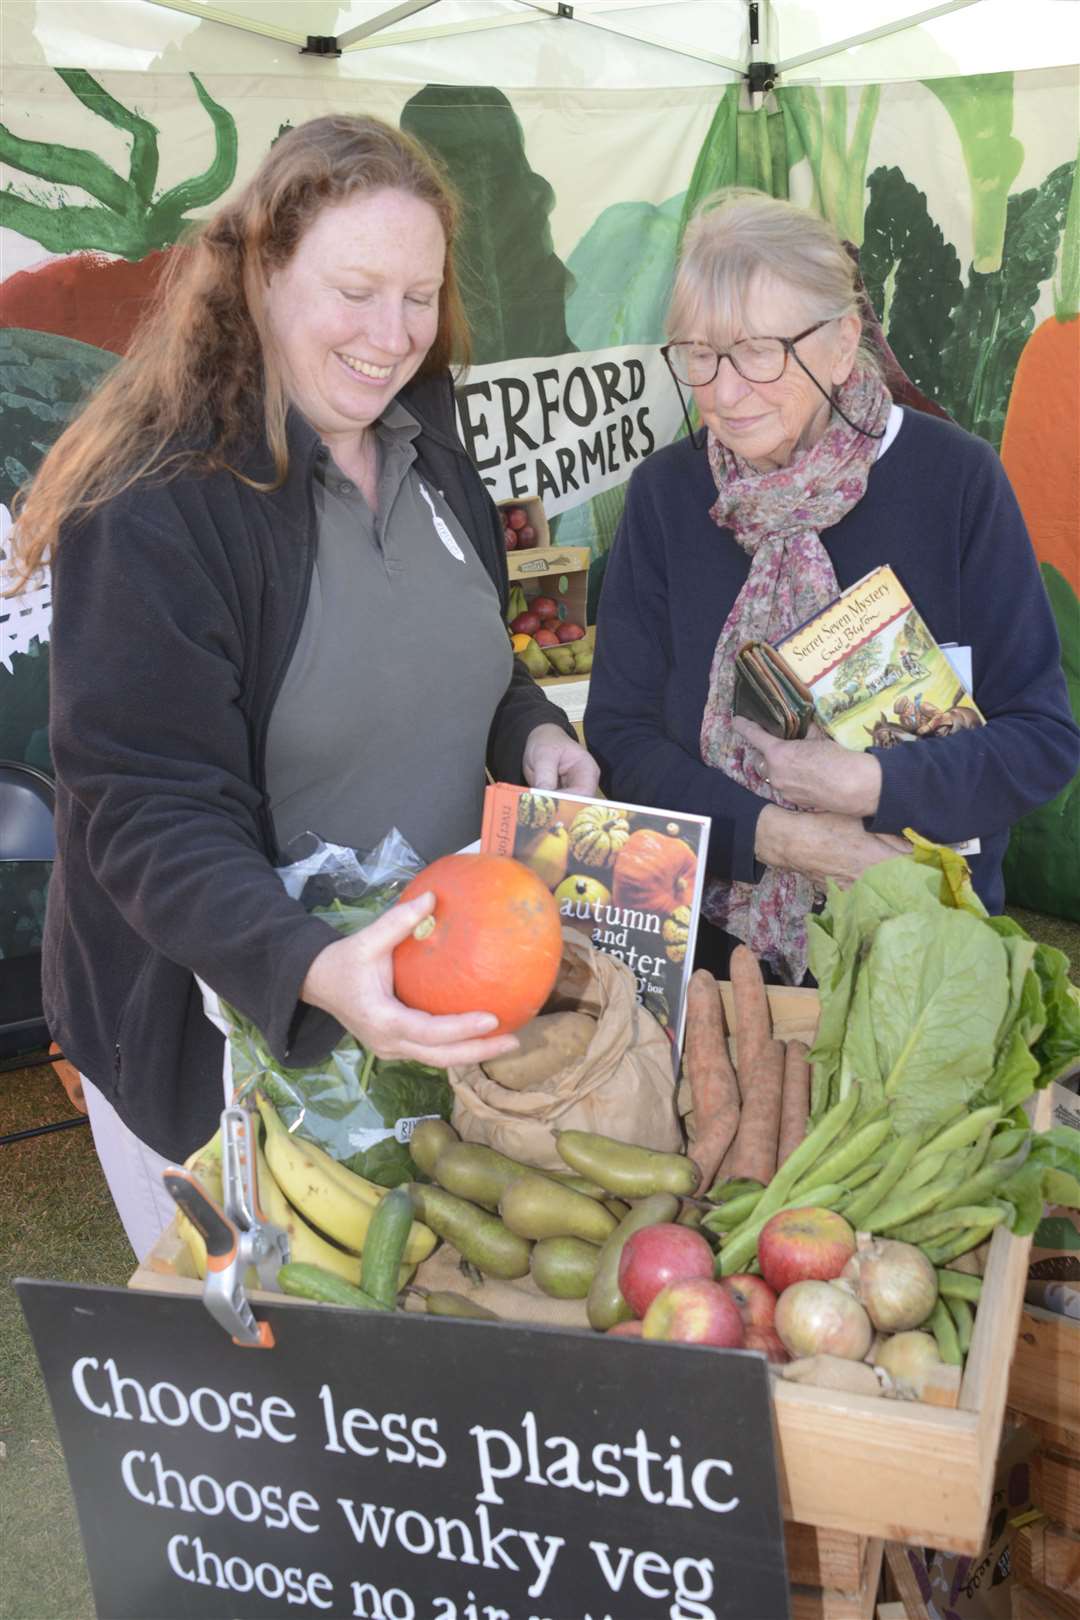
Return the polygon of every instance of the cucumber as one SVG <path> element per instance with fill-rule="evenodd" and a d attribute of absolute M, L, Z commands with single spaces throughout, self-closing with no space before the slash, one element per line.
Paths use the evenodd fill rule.
<path fill-rule="evenodd" d="M 364 1290 L 356 1287 L 317 1265 L 303 1262 L 288 1262 L 280 1267 L 277 1277 L 279 1288 L 286 1294 L 312 1301 L 348 1307 L 359 1310 L 385 1310 L 389 1308 Z"/>
<path fill-rule="evenodd" d="M 396 1303 L 399 1270 L 413 1221 L 413 1206 L 411 1197 L 404 1187 L 397 1187 L 388 1192 L 378 1205 L 373 1215 L 364 1241 L 361 1264 L 360 1288 L 386 1309 L 393 1309 Z"/>

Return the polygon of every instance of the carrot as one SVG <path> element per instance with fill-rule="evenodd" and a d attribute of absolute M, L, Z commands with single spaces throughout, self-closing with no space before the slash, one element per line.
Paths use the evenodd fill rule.
<path fill-rule="evenodd" d="M 768 997 L 760 965 L 751 950 L 740 944 L 732 952 L 730 965 L 738 1061 L 738 1080 L 743 1105 L 733 1154 L 725 1164 L 725 1172 L 733 1177 L 752 1179 L 767 1185 L 776 1171 L 785 1055 L 784 1042 L 773 1039 Z"/>
<path fill-rule="evenodd" d="M 811 1068 L 807 1058 L 808 1048 L 802 1041 L 792 1040 L 787 1042 L 786 1048 L 777 1161 L 778 1169 L 806 1134 L 809 1114 Z"/>
<path fill-rule="evenodd" d="M 694 1131 L 691 1143 L 692 1156 L 700 1171 L 699 1194 L 712 1186 L 719 1166 L 736 1135 L 739 1119 L 739 1095 L 736 1077 L 728 1052 L 722 1002 L 716 981 L 708 970 L 700 969 L 691 974 L 687 989 L 687 1010 L 683 1060 L 692 1101 Z"/>
<path fill-rule="evenodd" d="M 1074 311 L 1070 316 L 1050 316 L 1031 333 L 1020 356 L 1013 379 L 1001 445 L 1001 459 L 1018 500 L 1040 561 L 1052 564 L 1080 594 L 1080 555 L 1076 540 L 1076 514 L 1080 500 L 1080 450 L 1075 432 L 1066 426 L 1070 419 L 1075 424 L 1075 403 L 1080 382 L 1080 319 Z"/>

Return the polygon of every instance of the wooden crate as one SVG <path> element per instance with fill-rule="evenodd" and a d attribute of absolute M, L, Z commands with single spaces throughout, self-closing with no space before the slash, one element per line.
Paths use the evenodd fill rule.
<path fill-rule="evenodd" d="M 1080 1620 L 1080 1602 L 1054 1593 L 1044 1587 L 1016 1585 L 1013 1590 L 1011 1612 L 1012 1620 Z"/>
<path fill-rule="evenodd" d="M 791 1620 L 873 1620 L 882 1567 L 883 1544 L 880 1540 L 820 1530 L 808 1525 L 785 1523 L 785 1536 L 791 1594 Z"/>
<path fill-rule="evenodd" d="M 998 1228 L 991 1243 L 973 1339 L 955 1409 L 844 1394 L 774 1379 L 775 1415 L 783 1513 L 786 1521 L 873 1541 L 897 1541 L 974 1555 L 982 1548 L 1009 1383 L 1009 1359 L 1020 1316 L 1031 1239 L 1017 1239 Z M 783 1039 L 813 1036 L 817 1011 L 816 991 L 771 987 L 774 1030 Z M 164 1240 L 130 1281 L 134 1287 L 200 1292 L 197 1280 L 177 1274 L 184 1264 L 174 1235 Z M 1035 1124 L 1045 1129 L 1049 1118 L 1049 1097 L 1044 1091 L 1036 1102 Z M 731 1019 L 729 986 L 722 986 L 726 1009 Z M 1047 1414 L 1058 1411 L 1058 1397 L 1051 1397 Z M 1025 1399 L 1029 1394 L 1021 1371 L 1020 1386 Z M 281 1296 L 251 1295 L 280 1303 Z"/>
<path fill-rule="evenodd" d="M 1021 1313 L 1016 1351 L 1010 1374 L 1008 1398 L 1010 1407 L 1039 1421 L 1080 1436 L 1080 1322 L 1033 1306 L 1025 1305 Z M 1080 1441 L 1064 1449 L 1080 1451 Z"/>
<path fill-rule="evenodd" d="M 851 1591 L 857 1590 L 863 1581 L 869 1545 L 868 1538 L 853 1534 L 819 1529 L 811 1525 L 788 1522 L 785 1526 L 785 1543 L 789 1578 L 792 1584 Z"/>
<path fill-rule="evenodd" d="M 1032 1503 L 1049 1519 L 1075 1533 L 1080 1534 L 1080 1457 L 1041 1450 L 1033 1459 L 1031 1478 Z"/>
<path fill-rule="evenodd" d="M 1039 1522 L 1020 1528 L 1013 1547 L 1012 1560 L 1015 1577 L 1024 1585 L 1044 1586 L 1058 1595 L 1080 1600 L 1080 1537 L 1053 1523 Z"/>

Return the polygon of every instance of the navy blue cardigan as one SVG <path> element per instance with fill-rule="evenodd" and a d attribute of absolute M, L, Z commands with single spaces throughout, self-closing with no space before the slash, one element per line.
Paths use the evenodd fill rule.
<path fill-rule="evenodd" d="M 864 498 L 822 537 L 843 590 L 880 563 L 891 563 L 938 641 L 972 646 L 974 695 L 989 724 L 930 745 L 877 750 L 884 776 L 879 811 L 865 823 L 874 832 L 897 833 L 910 826 L 939 843 L 979 836 L 983 851 L 971 859 L 974 886 L 991 912 L 1001 911 L 1004 895 L 1001 867 L 1010 827 L 1029 810 L 1048 801 L 1068 783 L 1080 760 L 1080 734 L 1071 716 L 1055 625 L 1023 519 L 997 455 L 989 445 L 949 422 L 906 409 L 898 436 L 872 469 Z M 704 449 L 686 439 L 655 453 L 635 471 L 603 583 L 585 727 L 588 745 L 601 764 L 603 789 L 613 798 L 712 816 L 709 872 L 720 877 L 755 881 L 754 841 L 758 815 L 767 801 L 701 762 L 699 736 L 711 660 L 721 628 L 749 572 L 749 560 L 729 530 L 718 528 L 708 514 L 717 493 Z"/>

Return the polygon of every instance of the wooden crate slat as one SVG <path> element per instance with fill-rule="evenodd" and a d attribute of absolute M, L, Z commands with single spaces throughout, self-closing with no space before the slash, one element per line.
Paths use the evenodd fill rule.
<path fill-rule="evenodd" d="M 1026 1305 L 1021 1312 L 1016 1352 L 1011 1369 L 1008 1396 L 1009 1405 L 1035 1418 L 1069 1429 L 1080 1429 L 1080 1322 Z"/>
<path fill-rule="evenodd" d="M 1068 1428 L 1036 1418 L 1009 1405 L 1006 1410 L 1006 1422 L 1021 1428 L 1033 1436 L 1042 1450 L 1049 1450 L 1073 1457 L 1080 1461 L 1080 1429 Z"/>
<path fill-rule="evenodd" d="M 977 1415 L 913 1402 L 892 1402 L 776 1381 L 774 1396 L 779 1440 L 781 1485 L 785 1518 L 857 1534 L 878 1535 L 975 1555 L 982 1544 L 992 1484 L 993 1461 L 980 1468 Z"/>
<path fill-rule="evenodd" d="M 1052 1593 L 1048 1588 L 1014 1584 L 1012 1596 L 1012 1620 L 1080 1620 L 1080 1602 Z"/>
<path fill-rule="evenodd" d="M 872 1540 L 868 1545 L 861 1586 L 858 1591 L 850 1592 L 796 1585 L 791 1586 L 791 1620 L 873 1620 L 881 1570 L 884 1546 L 880 1540 Z"/>
<path fill-rule="evenodd" d="M 1062 1595 L 1080 1599 L 1080 1539 L 1053 1523 L 1038 1523 L 1022 1527 L 1017 1534 L 1012 1551 L 1012 1563 L 1018 1579 L 1023 1583 L 1045 1586 Z"/>
<path fill-rule="evenodd" d="M 837 1589 L 848 1592 L 858 1590 L 864 1578 L 869 1542 L 867 1538 L 854 1534 L 823 1529 L 810 1525 L 786 1522 L 784 1528 L 789 1581 L 793 1584 Z"/>
<path fill-rule="evenodd" d="M 900 1595 L 907 1620 L 930 1620 L 929 1613 L 922 1595 L 917 1577 L 911 1565 L 908 1549 L 902 1545 L 890 1542 L 885 1544 L 884 1557 L 891 1582 Z"/>
<path fill-rule="evenodd" d="M 1080 1462 L 1048 1452 L 1040 1452 L 1032 1460 L 1031 1485 L 1033 1504 L 1050 1519 L 1076 1532 L 1080 1532 Z"/>

